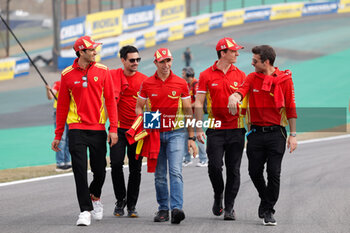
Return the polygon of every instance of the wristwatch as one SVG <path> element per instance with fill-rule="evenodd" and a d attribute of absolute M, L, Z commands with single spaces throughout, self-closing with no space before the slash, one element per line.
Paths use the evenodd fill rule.
<path fill-rule="evenodd" d="M 196 141 L 196 137 L 194 135 L 193 137 L 189 137 L 188 140 L 191 140 Z"/>
<path fill-rule="evenodd" d="M 290 133 L 289 136 L 296 137 L 298 135 L 295 133 Z"/>

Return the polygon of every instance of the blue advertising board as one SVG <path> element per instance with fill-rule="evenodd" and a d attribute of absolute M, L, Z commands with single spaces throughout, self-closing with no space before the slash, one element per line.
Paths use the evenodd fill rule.
<path fill-rule="evenodd" d="M 258 9 L 246 10 L 244 16 L 244 23 L 250 22 L 263 21 L 269 20 L 271 13 L 271 9 L 270 7 L 268 8 L 262 8 Z"/>
<path fill-rule="evenodd" d="M 194 19 L 193 21 L 185 23 L 184 24 L 183 30 L 184 32 L 184 37 L 195 35 L 196 27 L 196 22 Z"/>
<path fill-rule="evenodd" d="M 216 15 L 212 15 L 210 18 L 209 22 L 209 26 L 210 30 L 213 29 L 217 28 L 221 28 L 223 23 L 223 13 L 220 13 Z"/>
<path fill-rule="evenodd" d="M 336 2 L 319 2 L 315 3 L 305 3 L 302 12 L 302 16 L 306 16 L 322 14 L 336 13 L 338 9 L 338 3 Z"/>
<path fill-rule="evenodd" d="M 85 16 L 81 17 L 80 17 L 67 20 L 61 21 L 60 34 L 60 41 L 61 47 L 73 46 L 74 42 L 80 37 L 85 35 Z"/>
<path fill-rule="evenodd" d="M 154 25 L 155 17 L 155 5 L 150 5 L 146 6 L 132 8 L 128 8 L 124 9 L 123 22 L 123 32 L 130 32 L 151 27 Z"/>

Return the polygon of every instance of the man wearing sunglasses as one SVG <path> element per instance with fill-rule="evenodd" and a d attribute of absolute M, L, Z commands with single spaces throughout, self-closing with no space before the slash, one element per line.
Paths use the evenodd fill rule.
<path fill-rule="evenodd" d="M 117 109 L 115 103 L 113 85 L 109 69 L 105 66 L 95 62 L 96 48 L 101 43 L 96 43 L 88 36 L 83 36 L 76 40 L 74 47 L 77 57 L 72 65 L 63 70 L 61 76 L 61 86 L 58 98 L 55 137 L 52 143 L 52 149 L 57 152 L 59 150 L 58 146 L 61 139 L 66 120 L 69 126 L 69 150 L 71 154 L 72 165 L 75 181 L 78 200 L 81 212 L 75 225 L 82 226 L 87 226 L 91 224 L 91 216 L 97 220 L 103 219 L 103 206 L 100 200 L 101 190 L 105 180 L 106 154 L 107 150 L 105 141 L 109 141 L 111 146 L 115 145 L 118 141 L 117 130 Z M 89 187 L 87 173 L 87 149 L 89 149 L 91 171 L 93 172 L 93 179 Z M 107 109 L 110 123 L 110 128 L 108 137 L 105 130 L 106 116 L 104 103 Z"/>
<path fill-rule="evenodd" d="M 138 217 L 138 214 L 136 210 L 136 204 L 138 199 L 141 176 L 142 156 L 135 160 L 136 147 L 137 143 L 130 145 L 126 139 L 125 132 L 130 129 L 136 116 L 135 111 L 136 103 L 141 84 L 146 78 L 148 77 L 138 71 L 138 66 L 141 58 L 137 49 L 133 46 L 128 45 L 121 48 L 119 52 L 121 60 L 124 68 L 120 68 L 115 70 L 111 70 L 111 73 L 116 94 L 115 94 L 117 103 L 118 113 L 118 142 L 115 146 L 111 147 L 110 157 L 111 161 L 111 173 L 115 197 L 117 201 L 114 211 L 114 216 L 123 216 L 125 206 L 127 206 L 128 216 L 131 217 Z M 126 149 L 127 147 L 127 152 L 129 168 L 129 175 L 127 189 L 126 189 L 123 170 Z"/>

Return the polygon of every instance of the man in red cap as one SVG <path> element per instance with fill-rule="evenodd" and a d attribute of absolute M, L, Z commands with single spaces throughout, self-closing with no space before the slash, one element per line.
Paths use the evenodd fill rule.
<path fill-rule="evenodd" d="M 150 124 L 157 125 L 160 131 L 160 151 L 158 156 L 155 174 L 155 184 L 157 200 L 159 205 L 157 214 L 154 218 L 154 222 L 164 222 L 169 220 L 169 208 L 171 211 L 171 223 L 178 224 L 185 218 L 183 207 L 183 190 L 182 167 L 182 160 L 185 153 L 184 148 L 185 141 L 188 140 L 188 148 L 192 147 L 196 156 L 197 150 L 195 143 L 194 129 L 184 122 L 184 116 L 188 122 L 192 117 L 191 101 L 187 84 L 185 80 L 175 75 L 171 70 L 173 58 L 168 48 L 160 48 L 155 53 L 154 60 L 157 70 L 154 75 L 145 80 L 141 86 L 140 92 L 136 106 L 136 115 L 143 113 L 143 108 L 148 98 L 151 109 L 152 118 Z M 167 170 L 169 170 L 170 188 L 170 198 L 169 194 L 167 176 Z M 185 131 L 184 126 L 188 126 L 188 131 L 189 137 L 185 139 Z M 160 121 L 153 121 L 158 118 Z"/>
<path fill-rule="evenodd" d="M 101 43 L 96 43 L 88 36 L 84 36 L 76 40 L 74 47 L 77 57 L 72 65 L 63 70 L 61 76 L 61 86 L 58 98 L 55 137 L 52 143 L 52 149 L 57 152 L 60 141 L 64 130 L 65 122 L 69 124 L 69 150 L 71 154 L 72 164 L 76 187 L 78 200 L 81 212 L 76 223 L 79 226 L 86 226 L 91 224 L 91 214 L 94 219 L 101 220 L 103 217 L 103 207 L 100 200 L 101 190 L 105 180 L 106 154 L 107 150 L 106 141 L 110 141 L 111 147 L 118 142 L 117 130 L 117 109 L 115 103 L 113 85 L 109 70 L 106 66 L 95 62 L 96 48 Z M 88 185 L 87 170 L 87 148 L 89 148 L 90 164 L 93 175 L 93 179 L 89 187 Z M 105 129 L 106 116 L 104 102 L 107 109 L 110 123 L 110 129 L 107 137 Z"/>
<path fill-rule="evenodd" d="M 280 71 L 274 64 L 276 54 L 273 48 L 267 45 L 256 46 L 252 49 L 253 55 L 252 64 L 255 68 L 255 72 L 248 75 L 242 86 L 233 94 L 229 98 L 229 106 L 231 114 L 236 114 L 237 110 L 237 103 L 249 93 L 249 124 L 251 129 L 247 137 L 248 141 L 247 146 L 248 166 L 249 174 L 259 194 L 260 199 L 260 204 L 258 210 L 258 216 L 263 219 L 263 224 L 275 226 L 277 223 L 274 217 L 275 212 L 274 207 L 278 199 L 280 186 L 281 165 L 286 146 L 286 141 L 287 135 L 285 127 L 289 122 L 290 132 L 287 143 L 291 153 L 297 148 L 296 129 L 296 120 L 297 116 L 293 84 L 290 70 Z M 267 184 L 263 175 L 265 164 L 267 168 Z"/>
<path fill-rule="evenodd" d="M 241 85 L 245 78 L 245 74 L 234 65 L 239 55 L 238 50 L 244 48 L 239 45 L 231 38 L 222 38 L 217 44 L 216 48 L 218 59 L 213 65 L 200 74 L 195 106 L 195 117 L 197 121 L 203 119 L 203 106 L 206 96 L 208 103 L 208 118 L 222 123 L 219 127 L 209 127 L 206 132 L 207 138 L 208 171 L 210 180 L 214 191 L 214 203 L 212 209 L 213 215 L 220 216 L 223 212 L 223 193 L 225 193 L 224 198 L 225 209 L 224 210 L 224 220 L 235 220 L 234 203 L 240 184 L 240 167 L 244 143 L 244 138 L 245 130 L 243 120 L 238 113 L 234 116 L 230 114 L 227 107 L 228 101 L 228 97 Z M 201 127 L 197 127 L 197 138 L 199 142 L 204 143 L 205 135 Z M 226 174 L 226 187 L 222 175 L 223 160 L 225 156 Z"/>
<path fill-rule="evenodd" d="M 141 84 L 148 76 L 138 72 L 138 66 L 141 59 L 138 49 L 133 46 L 128 45 L 121 48 L 119 52 L 124 69 L 120 68 L 115 70 L 111 70 L 114 87 L 121 86 L 120 93 L 116 94 L 117 101 L 118 115 L 118 142 L 115 146 L 111 147 L 110 155 L 111 163 L 111 173 L 115 197 L 117 201 L 114 211 L 114 216 L 123 216 L 125 206 L 127 206 L 128 216 L 131 217 L 138 217 L 138 214 L 136 210 L 136 204 L 138 199 L 141 177 L 142 157 L 139 157 L 137 161 L 135 157 L 137 143 L 130 145 L 127 140 L 125 134 L 128 129 L 130 129 L 136 117 L 135 111 L 136 103 Z M 127 147 L 127 152 L 129 168 L 129 177 L 126 189 L 123 168 L 126 149 Z"/>

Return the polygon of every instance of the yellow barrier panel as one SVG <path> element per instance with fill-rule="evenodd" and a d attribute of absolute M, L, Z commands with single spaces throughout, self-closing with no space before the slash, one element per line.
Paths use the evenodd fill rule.
<path fill-rule="evenodd" d="M 209 22 L 210 18 L 208 17 L 204 18 L 198 19 L 196 21 L 196 28 L 197 28 L 195 33 L 198 34 L 203 33 L 209 31 Z"/>
<path fill-rule="evenodd" d="M 172 41 L 182 39 L 184 38 L 183 25 L 182 23 L 181 25 L 179 25 L 173 26 L 169 28 L 170 35 L 168 39 L 168 41 Z"/>
<path fill-rule="evenodd" d="M 14 60 L 6 60 L 4 61 L 0 61 L 0 80 L 4 80 L 13 79 L 14 77 L 14 69 L 16 61 Z"/>
<path fill-rule="evenodd" d="M 233 11 L 225 12 L 223 15 L 223 27 L 225 27 L 242 24 L 244 23 L 244 15 L 245 11 L 243 10 L 237 10 Z"/>
<path fill-rule="evenodd" d="M 156 45 L 156 31 L 151 31 L 144 34 L 145 43 L 145 46 L 146 48 L 151 47 Z"/>
<path fill-rule="evenodd" d="M 134 37 L 130 38 L 129 38 L 125 40 L 120 41 L 119 44 L 119 49 L 123 47 L 123 46 L 130 45 L 134 45 L 136 40 L 136 38 Z"/>
<path fill-rule="evenodd" d="M 350 0 L 341 0 L 339 4 L 338 13 L 345 13 L 350 12 Z"/>
<path fill-rule="evenodd" d="M 155 24 L 156 26 L 161 25 L 163 25 L 178 21 L 186 18 L 186 5 L 185 0 L 174 0 L 172 1 L 168 1 L 164 2 L 156 3 L 155 10 Z"/>
<path fill-rule="evenodd" d="M 271 13 L 270 20 L 276 20 L 290 18 L 294 18 L 301 17 L 302 15 L 302 11 L 304 4 L 302 3 L 298 3 L 300 4 L 283 5 L 277 6 L 273 6 L 271 10 Z"/>
<path fill-rule="evenodd" d="M 92 14 L 88 14 L 86 17 L 86 34 L 91 36 L 94 40 L 98 39 L 110 37 L 118 35 L 122 33 L 122 17 L 124 10 L 122 9 L 117 9 L 119 10 L 115 10 L 102 12 Z"/>

